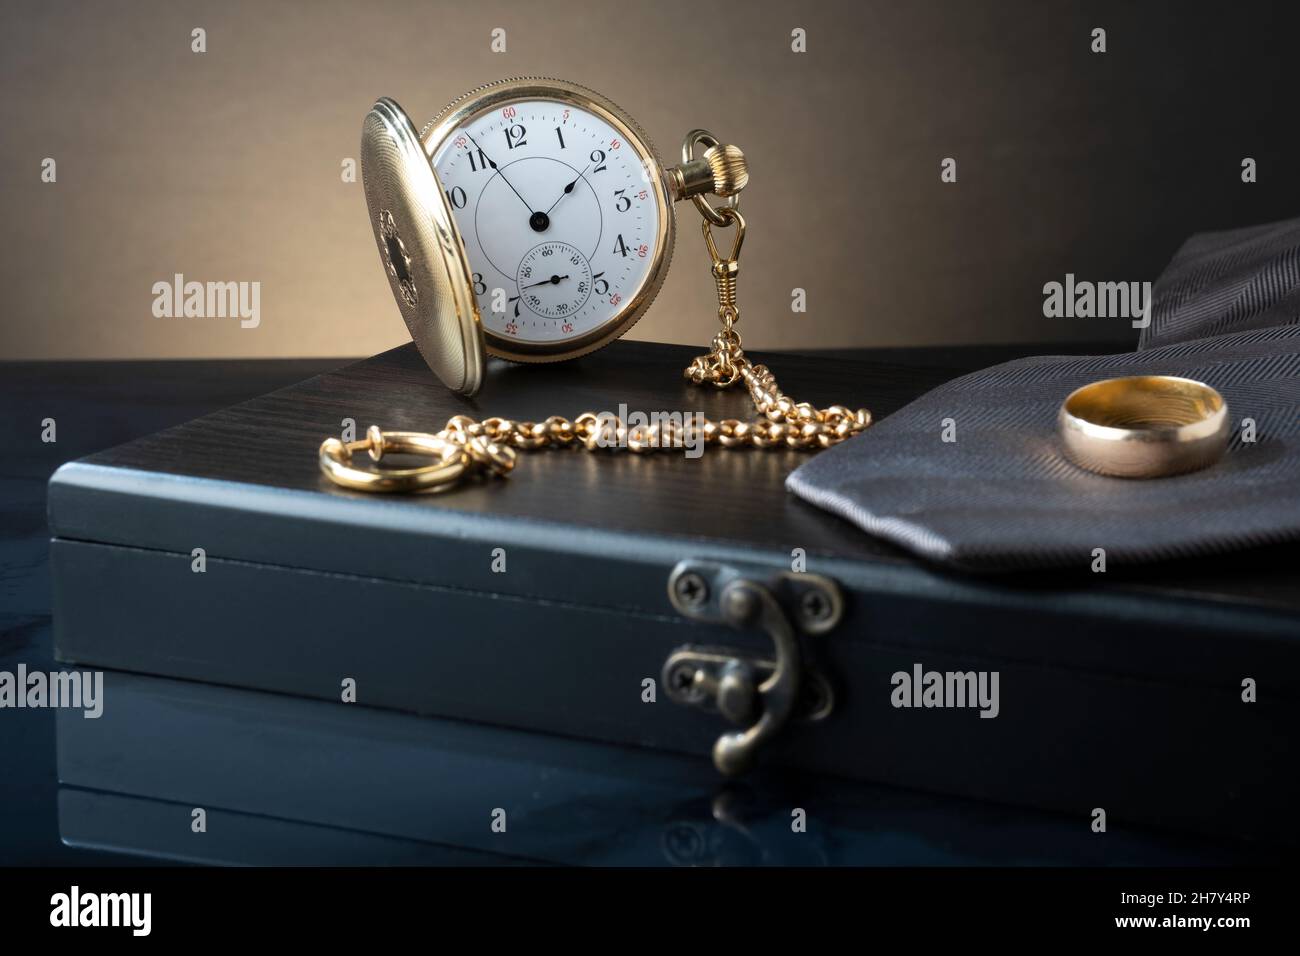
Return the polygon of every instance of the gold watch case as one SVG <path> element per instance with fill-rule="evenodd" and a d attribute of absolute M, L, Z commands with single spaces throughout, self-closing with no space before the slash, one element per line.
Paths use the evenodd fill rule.
<path fill-rule="evenodd" d="M 675 212 L 670 197 L 670 180 L 649 138 L 629 115 L 603 95 L 577 84 L 552 78 L 524 77 L 504 80 L 474 89 L 450 103 L 417 134 L 407 114 L 392 99 L 381 98 L 368 114 L 363 127 L 361 165 L 372 228 L 393 294 L 414 341 L 432 370 L 453 391 L 472 396 L 481 385 L 486 354 L 517 362 L 555 362 L 574 358 L 596 350 L 623 335 L 650 307 L 666 276 L 675 238 Z M 614 317 L 584 335 L 560 342 L 523 342 L 498 336 L 483 326 L 471 282 L 472 271 L 454 216 L 431 160 L 447 138 L 475 115 L 528 99 L 552 100 L 596 114 L 617 130 L 640 157 L 658 212 L 658 228 L 650 265 L 639 287 Z"/>
<path fill-rule="evenodd" d="M 554 78 L 524 77 L 503 80 L 474 89 L 453 101 L 422 129 L 420 138 L 431 165 L 436 152 L 451 135 L 473 117 L 521 101 L 535 99 L 555 101 L 596 114 L 616 129 L 633 148 L 646 168 L 646 178 L 656 204 L 659 224 L 650 265 L 642 284 L 613 318 L 585 335 L 560 342 L 530 343 L 502 337 L 485 328 L 483 332 L 487 354 L 517 362 L 551 362 L 575 358 L 598 349 L 621 336 L 639 320 L 659 292 L 670 264 L 675 235 L 675 213 L 668 195 L 663 166 L 648 136 L 628 114 L 605 96 L 578 84 Z"/>

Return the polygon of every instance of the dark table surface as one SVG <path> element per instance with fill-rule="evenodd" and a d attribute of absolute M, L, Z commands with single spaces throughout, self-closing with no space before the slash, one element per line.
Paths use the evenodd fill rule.
<path fill-rule="evenodd" d="M 60 464 L 279 388 L 352 360 L 317 360 L 9 363 L 0 366 L 0 430 L 8 453 L 0 475 L 0 671 L 55 669 L 52 653 L 45 481 Z M 763 781 L 721 793 L 709 775 L 702 773 L 697 807 L 700 826 L 722 828 L 730 836 L 707 862 L 781 861 L 782 794 L 795 785 L 806 799 L 834 799 L 844 826 L 879 830 L 863 863 L 1121 863 L 1161 865 L 1267 862 L 1273 858 L 1270 848 L 1238 846 L 1175 834 L 1136 832 L 1109 834 L 1104 855 L 1077 823 L 1045 814 L 838 781 Z M 0 865 L 97 865 L 147 861 L 147 857 L 64 846 L 59 830 L 54 713 L 44 709 L 4 709 L 0 711 L 0 752 L 6 756 L 0 779 Z M 981 347 L 840 351 L 836 357 L 901 362 L 954 375 L 1027 354 L 1101 352 L 1095 347 Z M 417 853 L 393 840 L 374 862 L 467 862 L 466 853 L 453 847 L 422 846 Z M 600 842 L 600 834 L 575 830 L 566 860 L 583 862 L 582 846 Z M 719 802 L 744 806 L 744 821 L 728 823 Z M 57 442 L 41 441 L 45 419 L 56 421 Z M 622 832 L 630 822 L 610 819 L 607 825 Z M 664 863 L 663 855 L 629 862 Z M 762 848 L 765 840 L 774 840 L 775 856 Z M 264 841 L 255 858 L 268 859 Z"/>

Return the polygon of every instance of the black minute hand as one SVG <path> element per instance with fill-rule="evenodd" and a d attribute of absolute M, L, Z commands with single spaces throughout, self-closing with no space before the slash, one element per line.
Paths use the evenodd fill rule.
<path fill-rule="evenodd" d="M 489 166 L 495 170 L 507 184 L 529 211 L 530 217 L 535 213 L 531 206 L 522 196 L 509 181 L 500 168 L 486 153 L 470 133 L 466 130 L 466 135 L 488 162 Z"/>

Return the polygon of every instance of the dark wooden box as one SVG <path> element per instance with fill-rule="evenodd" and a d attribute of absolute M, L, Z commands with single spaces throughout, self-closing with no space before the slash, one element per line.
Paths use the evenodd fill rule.
<path fill-rule="evenodd" d="M 821 720 L 794 719 L 758 750 L 761 762 L 1073 813 L 1088 827 L 1095 807 L 1105 809 L 1109 827 L 1151 824 L 1240 837 L 1299 842 L 1291 811 L 1299 792 L 1292 742 L 1300 700 L 1300 551 L 1284 548 L 1168 566 L 1037 576 L 959 576 L 930 567 L 785 493 L 782 478 L 805 458 L 793 451 L 632 454 L 555 451 L 524 453 L 513 476 L 427 496 L 383 497 L 338 490 L 317 471 L 316 448 L 347 419 L 396 429 L 433 430 L 457 412 L 534 419 L 589 410 L 700 411 L 712 417 L 751 417 L 745 394 L 692 387 L 680 377 L 693 348 L 618 342 L 576 363 L 547 367 L 494 366 L 477 401 L 447 394 L 410 345 L 61 468 L 49 482 L 56 655 L 67 663 L 340 701 L 344 680 L 356 681 L 357 704 L 663 750 L 707 754 L 729 724 L 701 707 L 675 702 L 662 674 L 666 660 L 680 648 L 722 646 L 733 657 L 770 661 L 774 644 L 763 632 L 688 619 L 669 600 L 669 577 L 681 562 L 692 562 L 714 585 L 744 579 L 774 597 L 787 621 L 798 621 L 804 576 L 790 574 L 793 554 L 806 553 L 807 574 L 832 578 L 844 595 L 843 619 L 827 633 L 800 635 L 802 654 L 833 694 L 833 709 Z M 801 400 L 865 404 L 883 416 L 949 375 L 941 368 L 786 356 L 772 360 L 784 390 Z M 974 708 L 895 708 L 893 673 L 997 671 L 1000 712 L 987 720 Z M 1258 682 L 1258 702 L 1241 700 L 1245 678 Z M 191 570 L 196 547 L 206 554 L 206 571 Z"/>

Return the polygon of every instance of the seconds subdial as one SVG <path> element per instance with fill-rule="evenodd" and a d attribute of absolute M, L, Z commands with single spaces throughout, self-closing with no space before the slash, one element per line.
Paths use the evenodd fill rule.
<path fill-rule="evenodd" d="M 564 319 L 579 312 L 587 302 L 591 294 L 593 284 L 590 263 L 580 251 L 568 243 L 552 240 L 538 245 L 525 254 L 519 265 L 516 275 L 520 302 L 536 315 L 550 319 Z"/>

